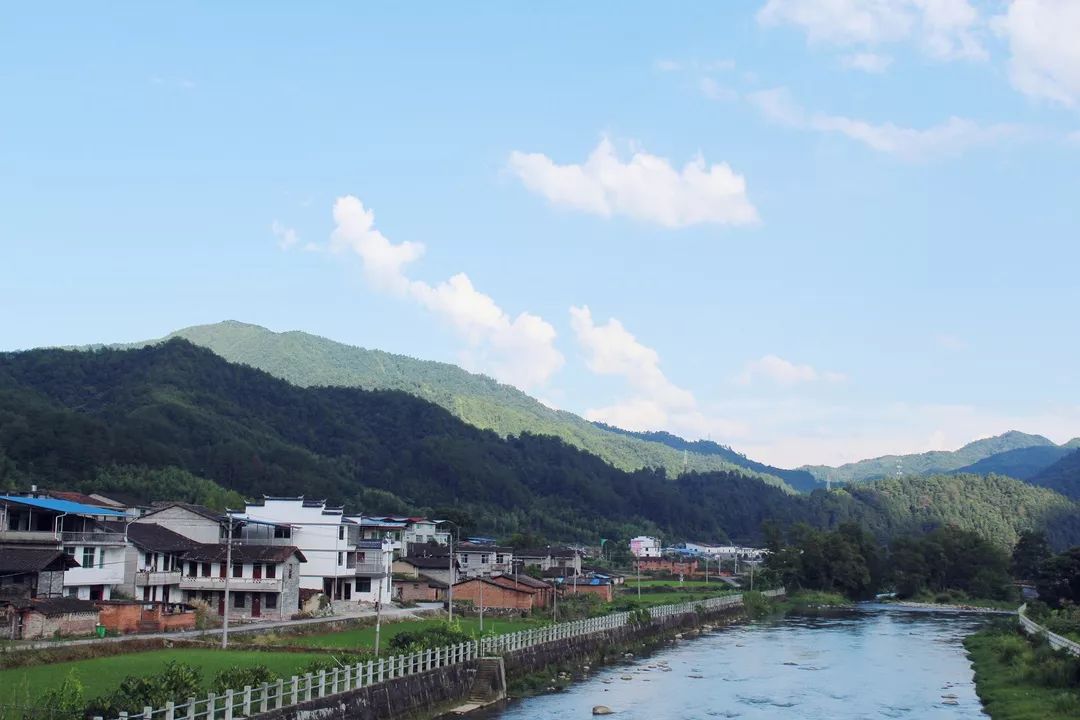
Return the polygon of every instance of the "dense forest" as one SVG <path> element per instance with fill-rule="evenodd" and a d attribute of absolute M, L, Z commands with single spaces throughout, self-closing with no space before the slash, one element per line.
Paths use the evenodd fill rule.
<path fill-rule="evenodd" d="M 1075 450 L 1030 479 L 1032 483 L 1052 490 L 1074 499 L 1080 500 L 1080 450 Z"/>
<path fill-rule="evenodd" d="M 682 470 L 683 453 L 664 444 L 607 431 L 572 413 L 550 408 L 512 386 L 502 384 L 487 376 L 469 372 L 457 366 L 348 345 L 299 331 L 277 333 L 257 325 L 230 321 L 181 329 L 165 339 L 180 338 L 209 349 L 231 362 L 249 365 L 302 387 L 353 387 L 371 390 L 398 390 L 433 402 L 469 424 L 505 437 L 532 434 L 557 437 L 570 445 L 587 451 L 624 470 L 660 467 L 673 477 Z M 734 471 L 741 467 L 755 471 L 746 464 L 713 454 L 698 454 L 691 448 L 692 469 L 699 471 Z M 761 470 L 762 479 L 786 488 L 780 477 Z M 138 343 L 129 347 L 143 346 L 148 343 Z"/>
<path fill-rule="evenodd" d="M 732 472 L 688 473 L 672 479 L 662 468 L 625 472 L 556 438 L 526 433 L 508 438 L 469 425 L 438 406 L 405 393 L 334 387 L 301 388 L 250 367 L 229 363 L 213 353 L 180 339 L 138 350 L 40 350 L 0 355 L 0 485 L 122 490 L 155 499 L 171 494 L 221 505 L 237 502 L 240 496 L 303 495 L 349 504 L 357 512 L 421 512 L 455 516 L 476 529 L 500 535 L 532 531 L 553 539 L 592 541 L 653 530 L 668 539 L 758 541 L 763 521 L 804 522 L 826 530 L 853 521 L 881 538 L 953 524 L 1010 546 L 1022 529 L 1045 527 L 1055 548 L 1080 540 L 1080 515 L 1075 504 L 1052 492 L 1003 477 L 950 476 L 896 480 L 803 496 L 793 495 L 749 475 Z"/>

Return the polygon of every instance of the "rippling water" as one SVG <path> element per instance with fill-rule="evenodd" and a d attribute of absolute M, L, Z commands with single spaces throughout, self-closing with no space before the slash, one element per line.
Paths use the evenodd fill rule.
<path fill-rule="evenodd" d="M 962 645 L 963 638 L 986 622 L 982 616 L 900 611 L 869 607 L 830 617 L 790 617 L 771 623 L 734 626 L 679 643 L 648 657 L 604 669 L 558 693 L 521 700 L 483 716 L 489 720 L 572 719 L 590 717 L 593 705 L 607 705 L 617 713 L 616 718 L 651 720 L 720 718 L 834 720 L 882 718 L 985 718 L 974 690 L 973 674 Z"/>

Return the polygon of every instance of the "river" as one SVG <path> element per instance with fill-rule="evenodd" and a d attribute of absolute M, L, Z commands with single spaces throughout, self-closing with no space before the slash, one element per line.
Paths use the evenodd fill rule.
<path fill-rule="evenodd" d="M 590 717 L 594 705 L 610 706 L 619 720 L 689 720 L 717 718 L 827 720 L 894 718 L 947 718 L 951 720 L 986 717 L 974 690 L 973 673 L 962 646 L 963 638 L 987 622 L 984 616 L 950 613 L 902 611 L 868 604 L 856 610 L 818 617 L 791 616 L 775 621 L 730 626 L 668 647 L 648 657 L 604 668 L 561 692 L 519 700 L 480 716 L 486 720 L 567 720 Z"/>

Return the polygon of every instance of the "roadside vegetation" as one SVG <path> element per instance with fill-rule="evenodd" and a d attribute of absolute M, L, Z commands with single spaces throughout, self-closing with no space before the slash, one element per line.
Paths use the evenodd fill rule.
<path fill-rule="evenodd" d="M 972 635 L 964 641 L 974 667 L 977 693 L 984 704 L 985 711 L 995 720 L 1065 720 L 1080 717 L 1080 659 L 1050 648 L 1044 640 L 1030 639 L 1019 632 L 1013 624 L 1004 621 Z"/>

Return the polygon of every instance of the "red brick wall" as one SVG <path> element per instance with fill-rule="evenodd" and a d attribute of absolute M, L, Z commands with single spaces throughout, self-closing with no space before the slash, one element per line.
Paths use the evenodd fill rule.
<path fill-rule="evenodd" d="M 453 594 L 454 600 L 470 600 L 477 608 L 480 604 L 480 586 L 483 585 L 483 603 L 485 607 L 529 610 L 533 609 L 533 596 L 525 593 L 518 592 L 496 585 L 474 581 L 454 585 Z"/>
<path fill-rule="evenodd" d="M 440 600 L 437 589 L 429 586 L 427 581 L 395 580 L 393 584 L 399 591 L 398 598 L 403 601 L 408 602 L 428 602 Z"/>
<path fill-rule="evenodd" d="M 100 616 L 100 623 L 106 627 L 108 633 L 115 634 L 137 632 L 142 615 L 142 605 L 132 603 L 130 604 L 103 604 L 99 606 Z"/>

